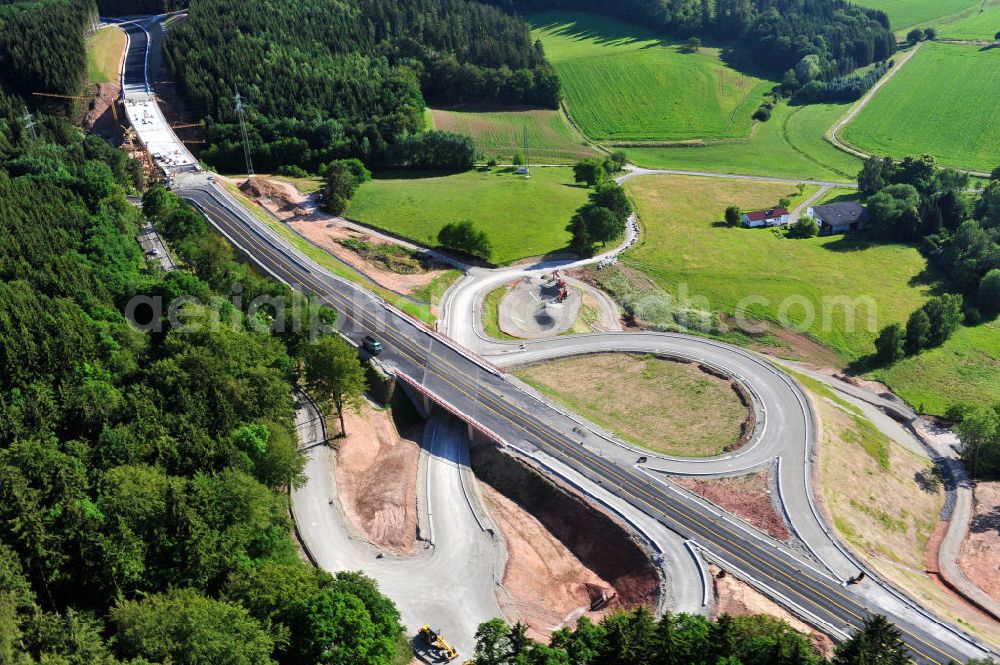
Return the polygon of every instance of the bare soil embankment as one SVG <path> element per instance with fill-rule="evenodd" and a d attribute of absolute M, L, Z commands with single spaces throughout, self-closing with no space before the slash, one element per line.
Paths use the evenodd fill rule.
<path fill-rule="evenodd" d="M 731 478 L 701 479 L 673 477 L 672 481 L 719 506 L 778 540 L 787 541 L 791 535 L 785 521 L 775 508 L 769 484 L 768 472 L 763 470 L 756 473 Z"/>
<path fill-rule="evenodd" d="M 945 525 L 938 520 L 945 501 L 945 493 L 939 484 L 926 480 L 933 477 L 933 463 L 891 440 L 864 419 L 823 400 L 810 396 L 820 423 L 818 458 L 814 470 L 817 502 L 839 535 L 862 560 L 921 604 L 949 621 L 960 623 L 976 636 L 992 643 L 997 641 L 996 622 L 943 584 L 936 575 L 936 554 L 928 557 L 928 550 L 935 553 Z M 969 578 L 980 584 L 978 576 Z"/>
<path fill-rule="evenodd" d="M 380 285 L 406 295 L 412 295 L 427 287 L 447 271 L 449 267 L 432 262 L 420 262 L 410 258 L 407 272 L 391 269 L 386 264 L 372 258 L 395 250 L 409 253 L 383 237 L 361 231 L 338 217 L 328 214 L 319 208 L 314 197 L 305 194 L 288 182 L 256 176 L 242 181 L 239 185 L 240 191 L 314 244 L 361 272 Z M 369 256 L 364 256 L 343 242 L 357 241 L 370 249 Z"/>
<path fill-rule="evenodd" d="M 412 553 L 416 537 L 416 480 L 423 424 L 419 424 L 402 436 L 397 430 L 390 411 L 377 409 L 366 403 L 359 413 L 345 412 L 347 436 L 333 441 L 337 455 L 337 480 L 342 506 L 349 521 L 374 545 L 390 552 L 403 555 Z"/>
<path fill-rule="evenodd" d="M 119 105 L 113 112 L 112 108 L 117 102 L 118 96 L 121 90 L 120 84 L 116 82 L 108 82 L 95 85 L 84 103 L 80 124 L 85 131 L 93 133 L 117 145 L 122 141 L 121 127 L 126 121 L 124 117 L 124 109 Z M 119 119 L 114 118 L 116 112 Z"/>
<path fill-rule="evenodd" d="M 963 545 L 959 565 L 969 579 L 992 598 L 1000 603 L 1000 482 L 978 482 L 975 488 L 974 514 L 970 522 L 969 533 Z"/>
<path fill-rule="evenodd" d="M 504 585 L 514 602 L 516 611 L 538 637 L 544 637 L 564 623 L 571 623 L 581 614 L 600 615 L 601 611 L 620 606 L 655 605 L 660 591 L 658 575 L 647 553 L 622 524 L 565 488 L 548 480 L 521 460 L 488 445 L 480 445 L 472 449 L 472 469 L 486 487 L 484 493 L 507 541 L 508 560 L 504 575 Z"/>

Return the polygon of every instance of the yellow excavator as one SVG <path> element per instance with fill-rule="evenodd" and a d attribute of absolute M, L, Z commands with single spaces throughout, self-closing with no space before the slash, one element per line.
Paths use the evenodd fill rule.
<path fill-rule="evenodd" d="M 459 657 L 457 651 L 440 635 L 439 631 L 430 627 L 430 625 L 425 625 L 420 629 L 419 633 L 424 639 L 430 648 L 436 650 L 440 658 L 443 658 L 447 663 Z"/>

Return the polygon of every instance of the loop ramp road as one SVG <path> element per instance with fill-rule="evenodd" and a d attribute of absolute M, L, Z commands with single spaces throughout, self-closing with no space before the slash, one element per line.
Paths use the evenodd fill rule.
<path fill-rule="evenodd" d="M 640 469 L 605 456 L 581 440 L 578 421 L 534 397 L 487 362 L 388 305 L 362 288 L 328 274 L 284 241 L 203 176 L 196 174 L 177 175 L 178 193 L 195 205 L 224 236 L 269 274 L 286 283 L 314 295 L 340 312 L 341 333 L 358 343 L 366 333 L 378 335 L 386 349 L 380 357 L 386 365 L 414 379 L 424 391 L 494 436 L 501 445 L 510 445 L 527 452 L 542 452 L 602 487 L 686 539 L 693 540 L 706 555 L 738 574 L 749 577 L 759 586 L 835 632 L 854 632 L 872 612 L 885 612 L 835 578 L 810 566 L 785 547 L 778 547 L 702 503 L 653 479 Z M 977 651 L 945 631 L 893 615 L 917 662 L 943 664 Z M 789 429 L 809 421 L 788 409 Z M 709 344 L 706 340 L 676 337 L 679 342 L 699 347 Z M 812 436 L 799 432 L 799 442 Z M 773 415 L 770 427 L 779 427 Z"/>
<path fill-rule="evenodd" d="M 943 664 L 983 654 L 950 627 L 932 621 L 922 613 L 890 612 L 788 549 L 777 545 L 711 506 L 650 477 L 646 471 L 622 460 L 609 457 L 580 438 L 580 422 L 527 392 L 488 361 L 389 306 L 372 293 L 328 273 L 274 233 L 195 167 L 173 168 L 176 192 L 197 207 L 216 229 L 262 269 L 280 281 L 311 294 L 337 310 L 342 334 L 357 343 L 365 333 L 378 336 L 386 347 L 381 357 L 387 366 L 406 374 L 441 404 L 492 434 L 499 444 L 546 456 L 604 489 L 697 546 L 703 554 L 834 633 L 853 633 L 872 612 L 886 613 L 896 622 L 916 662 Z M 767 424 L 803 449 L 812 439 L 807 411 L 796 412 L 786 396 L 802 397 L 787 383 L 779 389 L 781 396 L 775 402 Z M 695 353 L 722 354 L 720 364 L 748 361 L 739 350 L 705 340 L 675 336 L 676 343 L 693 347 Z M 126 75 L 134 77 L 147 68 L 126 62 Z M 763 398 L 769 400 L 772 379 L 765 379 Z M 763 378 L 773 370 L 760 368 L 754 374 Z M 129 49 L 128 60 L 138 57 L 137 49 Z M 126 80 L 126 87 L 144 82 Z M 135 129 L 143 137 L 142 125 Z M 636 231 L 630 223 L 629 236 Z"/>

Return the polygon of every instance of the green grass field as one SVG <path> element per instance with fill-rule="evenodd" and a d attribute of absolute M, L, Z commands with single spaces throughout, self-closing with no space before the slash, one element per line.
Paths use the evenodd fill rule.
<path fill-rule="evenodd" d="M 436 245 L 438 232 L 445 223 L 470 220 L 489 234 L 494 248 L 493 262 L 503 264 L 566 249 L 570 238 L 566 228 L 575 210 L 586 202 L 588 189 L 574 184 L 571 168 L 534 168 L 529 180 L 508 170 L 474 171 L 445 176 L 377 178 L 361 186 L 352 202 L 348 215 L 362 223 L 386 230 L 423 244 Z"/>
<path fill-rule="evenodd" d="M 236 185 L 228 184 L 224 186 L 233 197 L 257 218 L 292 245 L 329 272 L 361 286 L 377 294 L 393 305 L 431 326 L 435 324 L 436 319 L 431 306 L 412 302 L 380 286 L 369 279 L 350 269 L 325 250 L 315 245 L 242 194 Z M 439 279 L 443 282 L 449 279 L 453 281 L 459 277 L 458 271 L 448 271 Z M 431 284 L 428 288 L 437 288 L 442 291 L 447 288 L 447 284 Z"/>
<path fill-rule="evenodd" d="M 725 64 L 718 49 L 705 47 L 698 53 L 680 53 L 678 44 L 634 25 L 587 13 L 544 12 L 527 16 L 534 29 L 532 35 L 542 40 L 548 58 L 555 68 L 564 87 L 566 107 L 581 131 L 591 139 L 603 141 L 677 141 L 742 137 L 748 134 L 752 125 L 751 115 L 774 82 L 738 71 Z"/>
<path fill-rule="evenodd" d="M 938 20 L 968 9 L 976 5 L 980 4 L 981 0 L 857 0 L 855 4 L 885 11 L 888 15 L 892 29 L 896 31 L 904 30 L 917 25 L 925 25 L 932 24 Z"/>
<path fill-rule="evenodd" d="M 1000 108 L 1000 50 L 983 51 L 979 47 L 934 43 L 925 45 L 875 96 L 867 107 L 842 132 L 843 139 L 868 152 L 897 156 L 929 154 L 945 165 L 988 172 L 1000 164 L 1000 125 L 996 121 Z"/>
<path fill-rule="evenodd" d="M 497 158 L 502 163 L 510 163 L 514 152 L 522 148 L 525 128 L 527 132 L 529 146 L 528 157 L 532 163 L 572 163 L 588 157 L 593 157 L 596 153 L 576 131 L 567 122 L 561 111 L 541 109 L 505 110 L 480 110 L 472 107 L 460 109 L 436 109 L 432 111 L 434 125 L 437 129 L 471 136 L 474 140 L 478 151 L 487 157 Z"/>
<path fill-rule="evenodd" d="M 651 168 L 668 168 L 834 181 L 853 181 L 863 165 L 860 159 L 836 149 L 822 137 L 848 109 L 847 104 L 821 104 L 792 107 L 782 103 L 775 107 L 772 117 L 768 122 L 757 124 L 752 136 L 746 141 L 694 147 L 647 147 L 626 149 L 629 159 L 639 165 Z"/>
<path fill-rule="evenodd" d="M 940 36 L 945 38 L 979 40 L 993 40 L 1000 29 L 1000 0 L 985 0 L 980 2 L 960 16 L 941 24 L 938 29 Z"/>
<path fill-rule="evenodd" d="M 923 406 L 928 413 L 943 414 L 950 404 L 962 401 L 989 403 L 1000 401 L 1000 321 L 995 320 L 972 328 L 960 327 L 945 345 L 902 360 L 891 367 L 873 372 L 872 377 L 884 382 L 916 408 Z"/>
<path fill-rule="evenodd" d="M 637 206 L 644 233 L 639 244 L 624 256 L 627 264 L 642 271 L 675 296 L 685 287 L 690 297 L 704 297 L 709 308 L 734 314 L 742 300 L 750 296 L 760 299 L 746 308 L 748 316 L 781 322 L 782 307 L 786 307 L 789 321 L 802 325 L 809 335 L 834 351 L 844 363 L 872 352 L 878 329 L 890 322 L 903 320 L 929 296 L 930 286 L 913 286 L 925 269 L 926 261 L 915 248 L 901 245 L 875 244 L 840 236 L 799 240 L 777 237 L 768 230 L 729 228 L 718 223 L 726 206 L 734 203 L 747 210 L 772 205 L 792 188 L 788 184 L 673 176 L 650 176 L 629 180 L 626 187 Z M 851 299 L 870 298 L 874 303 L 875 323 L 869 328 L 867 305 L 855 306 L 854 332 L 843 307 L 830 299 L 845 297 Z M 806 320 L 805 307 L 816 313 L 812 321 Z"/>
<path fill-rule="evenodd" d="M 91 39 L 87 52 L 87 68 L 89 81 L 94 84 L 110 82 L 115 82 L 119 80 L 119 68 L 126 42 L 125 33 L 119 28 L 114 25 L 98 30 Z"/>
<path fill-rule="evenodd" d="M 625 255 L 625 263 L 642 271 L 674 295 L 685 285 L 691 297 L 705 297 L 712 308 L 732 313 L 742 298 L 761 295 L 767 302 L 748 308 L 750 315 L 772 320 L 778 318 L 782 300 L 791 297 L 810 303 L 817 313 L 816 320 L 804 329 L 813 338 L 832 349 L 844 363 L 871 354 L 877 330 L 892 321 L 902 322 L 940 286 L 915 248 L 903 245 L 869 243 L 843 236 L 798 240 L 777 237 L 765 230 L 727 228 L 714 225 L 726 205 L 737 204 L 745 209 L 770 205 L 777 196 L 786 195 L 787 184 L 669 176 L 648 176 L 631 180 L 625 185 L 636 204 L 644 232 L 640 244 Z M 873 370 L 867 376 L 884 382 L 913 406 L 939 416 L 954 402 L 1000 401 L 1000 320 L 969 328 L 961 327 L 945 345 L 906 359 L 889 368 Z M 827 326 L 823 319 L 823 298 L 871 296 L 876 306 L 876 327 L 867 329 L 867 308 L 857 308 L 855 332 L 850 331 L 840 308 L 835 308 Z M 788 311 L 793 321 L 801 321 L 802 305 L 793 303 Z M 851 191 L 833 189 L 828 195 L 851 196 Z"/>

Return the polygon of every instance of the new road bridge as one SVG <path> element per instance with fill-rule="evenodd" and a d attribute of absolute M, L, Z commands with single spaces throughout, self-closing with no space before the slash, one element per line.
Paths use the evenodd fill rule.
<path fill-rule="evenodd" d="M 175 192 L 200 210 L 215 228 L 251 260 L 276 279 L 312 295 L 338 311 L 341 334 L 357 343 L 368 333 L 381 339 L 386 349 L 379 358 L 401 379 L 500 444 L 529 455 L 541 453 L 591 481 L 686 539 L 693 541 L 703 554 L 734 574 L 749 579 L 783 604 L 792 607 L 835 635 L 855 632 L 870 614 L 885 612 L 839 580 L 786 549 L 757 537 L 733 518 L 656 480 L 627 460 L 607 458 L 582 440 L 578 421 L 527 392 L 492 364 L 388 305 L 371 292 L 327 272 L 277 235 L 196 167 L 160 161 L 173 176 Z M 984 655 L 981 651 L 954 632 L 928 620 L 915 620 L 891 615 L 917 662 L 940 664 Z M 130 62 L 146 54 L 129 48 L 125 70 L 125 87 L 145 85 L 146 65 Z M 131 35 L 147 31 L 141 21 L 122 26 Z M 804 430 L 785 433 L 804 442 L 812 435 Z M 147 127 L 159 142 L 164 139 L 159 123 Z M 792 413 L 801 406 L 785 404 L 783 410 Z M 146 125 L 135 128 L 142 139 Z M 173 149 L 164 148 L 163 154 L 174 155 Z"/>
<path fill-rule="evenodd" d="M 224 236 L 275 278 L 310 293 L 340 312 L 341 332 L 359 344 L 363 334 L 374 334 L 384 341 L 385 350 L 379 358 L 401 378 L 462 417 L 492 439 L 521 451 L 546 453 L 626 501 L 685 538 L 693 541 L 712 559 L 735 574 L 749 576 L 783 600 L 808 612 L 816 621 L 839 632 L 854 632 L 875 609 L 835 578 L 810 567 L 782 548 L 770 547 L 724 516 L 652 479 L 638 468 L 602 457 L 583 444 L 576 421 L 551 408 L 509 381 L 503 373 L 360 288 L 326 273 L 277 236 L 235 202 L 201 176 L 177 177 L 178 193 L 197 207 Z M 894 617 L 917 662 L 941 664 L 964 661 L 968 655 L 923 628 Z"/>

